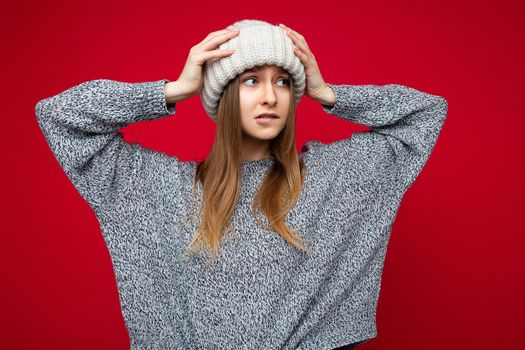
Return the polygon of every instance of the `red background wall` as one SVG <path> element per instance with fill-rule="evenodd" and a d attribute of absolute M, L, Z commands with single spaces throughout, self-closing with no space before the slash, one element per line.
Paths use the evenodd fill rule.
<path fill-rule="evenodd" d="M 386 260 L 377 316 L 378 337 L 363 345 L 362 349 L 521 349 L 518 329 L 524 330 L 524 220 L 524 145 L 524 7 L 521 1 L 383 1 L 261 2 L 249 7 L 244 1 L 163 1 L 104 1 L 3 2 L 1 6 L 2 59 L 2 172 L 0 267 L 2 282 L 0 290 L 0 349 L 126 349 L 130 344 L 120 309 L 111 262 L 94 213 L 78 194 L 54 158 L 35 120 L 34 109 L 36 102 L 85 81 L 102 78 L 131 82 L 178 78 L 191 47 L 204 39 L 209 32 L 219 30 L 239 19 L 254 18 L 287 25 L 305 36 L 326 81 L 338 84 L 402 84 L 445 97 L 449 103 L 448 118 L 430 160 L 402 202 L 393 229 Z M 127 141 L 139 141 L 143 146 L 173 154 L 184 160 L 203 159 L 211 147 L 216 127 L 206 115 L 197 95 L 178 104 L 175 117 L 129 125 L 123 129 Z M 298 109 L 298 147 L 311 138 L 330 143 L 366 128 L 324 113 L 317 103 L 304 97 Z"/>

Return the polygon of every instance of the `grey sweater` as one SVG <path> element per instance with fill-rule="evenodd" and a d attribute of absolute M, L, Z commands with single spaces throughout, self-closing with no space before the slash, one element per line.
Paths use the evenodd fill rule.
<path fill-rule="evenodd" d="M 290 227 L 301 232 L 311 253 L 302 253 L 273 232 L 262 229 L 251 215 L 250 207 L 257 185 L 274 162 L 274 158 L 242 162 L 241 198 L 232 218 L 238 237 L 229 230 L 223 241 L 215 269 L 200 255 L 189 259 L 183 252 L 198 226 L 182 219 L 190 205 L 196 161 L 182 162 L 178 158 L 123 141 L 119 129 L 131 123 L 173 116 L 176 105 L 167 105 L 164 93 L 165 79 L 150 82 L 130 83 L 100 79 L 83 83 L 38 102 L 35 108 L 37 120 L 51 150 L 72 183 L 96 214 L 113 263 L 122 311 L 129 334 L 132 349 L 330 349 L 347 344 L 363 342 L 376 336 L 376 310 L 385 255 L 391 229 L 403 195 L 419 174 L 433 149 L 447 114 L 448 104 L 444 98 L 400 85 L 330 85 L 337 95 L 334 107 L 323 106 L 324 111 L 343 119 L 370 127 L 369 131 L 355 133 L 349 138 L 326 144 L 318 141 L 308 141 L 299 153 L 308 168 L 301 198 L 286 219 Z"/>

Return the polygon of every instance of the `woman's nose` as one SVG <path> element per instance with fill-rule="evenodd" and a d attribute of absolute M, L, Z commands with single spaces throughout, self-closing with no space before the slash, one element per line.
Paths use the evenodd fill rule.
<path fill-rule="evenodd" d="M 264 84 L 263 89 L 263 101 L 268 103 L 269 104 L 274 104 L 276 101 L 276 96 L 273 85 L 269 83 L 268 84 Z"/>

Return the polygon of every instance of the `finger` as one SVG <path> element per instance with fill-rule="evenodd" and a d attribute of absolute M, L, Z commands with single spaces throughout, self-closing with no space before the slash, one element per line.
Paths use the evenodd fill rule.
<path fill-rule="evenodd" d="M 202 44 L 208 42 L 208 41 L 213 39 L 219 37 L 226 35 L 230 33 L 234 33 L 234 31 L 228 29 L 224 29 L 216 32 L 211 33 L 203 40 L 202 40 L 200 44 Z"/>
<path fill-rule="evenodd" d="M 294 47 L 293 50 L 294 52 L 298 57 L 302 63 L 306 66 L 307 61 L 308 57 L 305 53 L 301 51 L 299 47 Z"/>
<path fill-rule="evenodd" d="M 297 41 L 299 42 L 305 47 L 309 49 L 309 47 L 304 37 L 300 36 L 298 35 L 300 34 L 292 33 L 292 34 L 296 39 L 297 37 Z"/>
<path fill-rule="evenodd" d="M 293 43 L 303 51 L 306 53 L 309 53 L 310 51 L 310 50 L 305 40 L 300 39 L 294 34 L 290 32 L 289 31 L 289 36 Z"/>
<path fill-rule="evenodd" d="M 200 44 L 201 48 L 205 50 L 209 50 L 215 48 L 224 42 L 225 42 L 233 38 L 238 35 L 239 35 L 240 31 L 231 31 L 227 31 L 217 35 L 210 38 L 204 41 Z"/>
<path fill-rule="evenodd" d="M 197 54 L 198 58 L 200 62 L 204 62 L 209 60 L 211 62 L 218 60 L 226 56 L 233 54 L 235 50 L 233 49 L 222 50 L 216 49 L 218 50 L 206 51 Z"/>
<path fill-rule="evenodd" d="M 303 38 L 305 37 L 296 31 L 290 28 L 288 28 L 289 30 L 299 38 L 301 39 L 305 39 Z"/>
<path fill-rule="evenodd" d="M 287 35 L 292 39 L 296 39 L 298 41 L 302 41 L 308 48 L 308 46 L 304 37 L 305 36 L 303 36 L 289 28 L 286 28 L 285 30 Z"/>
<path fill-rule="evenodd" d="M 221 30 L 209 33 L 203 40 L 194 46 L 194 47 L 199 49 L 199 50 L 203 49 L 203 45 L 208 42 L 212 39 L 218 36 L 225 35 L 223 34 L 231 33 L 232 31 L 228 29 L 223 29 Z"/>
<path fill-rule="evenodd" d="M 211 37 L 216 37 L 214 36 L 220 35 L 227 32 L 231 32 L 231 30 L 227 28 L 223 28 L 225 29 L 217 30 L 219 31 L 210 32 L 207 36 L 203 41 Z"/>
<path fill-rule="evenodd" d="M 285 30 L 293 33 L 298 37 L 302 39 L 304 39 L 304 36 L 303 36 L 299 33 L 291 28 L 284 25 L 285 24 L 280 24 L 281 27 L 285 29 Z"/>

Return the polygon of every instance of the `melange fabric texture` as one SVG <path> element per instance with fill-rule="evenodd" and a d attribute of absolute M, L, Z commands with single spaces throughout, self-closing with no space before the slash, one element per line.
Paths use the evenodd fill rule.
<path fill-rule="evenodd" d="M 119 129 L 131 123 L 175 115 L 175 105 L 167 105 L 164 93 L 165 79 L 150 82 L 130 83 L 99 79 L 80 84 L 37 103 L 35 109 L 39 125 L 54 155 L 72 183 L 96 214 L 113 263 L 123 313 L 133 349 L 281 349 L 326 350 L 365 341 L 376 336 L 376 310 L 385 255 L 393 222 L 403 196 L 421 171 L 433 149 L 447 114 L 448 104 L 444 98 L 401 85 L 330 85 L 336 95 L 336 105 L 322 107 L 326 113 L 370 127 L 369 131 L 353 133 L 349 138 L 330 143 L 309 140 L 299 153 L 308 170 L 300 199 L 286 219 L 290 227 L 301 232 L 311 253 L 305 253 L 290 245 L 274 232 L 266 230 L 257 225 L 250 208 L 256 188 L 274 162 L 274 158 L 242 162 L 242 194 L 232 220 L 238 231 L 237 237 L 229 230 L 223 241 L 215 268 L 202 255 L 189 258 L 183 253 L 197 229 L 183 219 L 190 205 L 196 161 L 182 162 L 178 158 L 123 141 Z"/>

